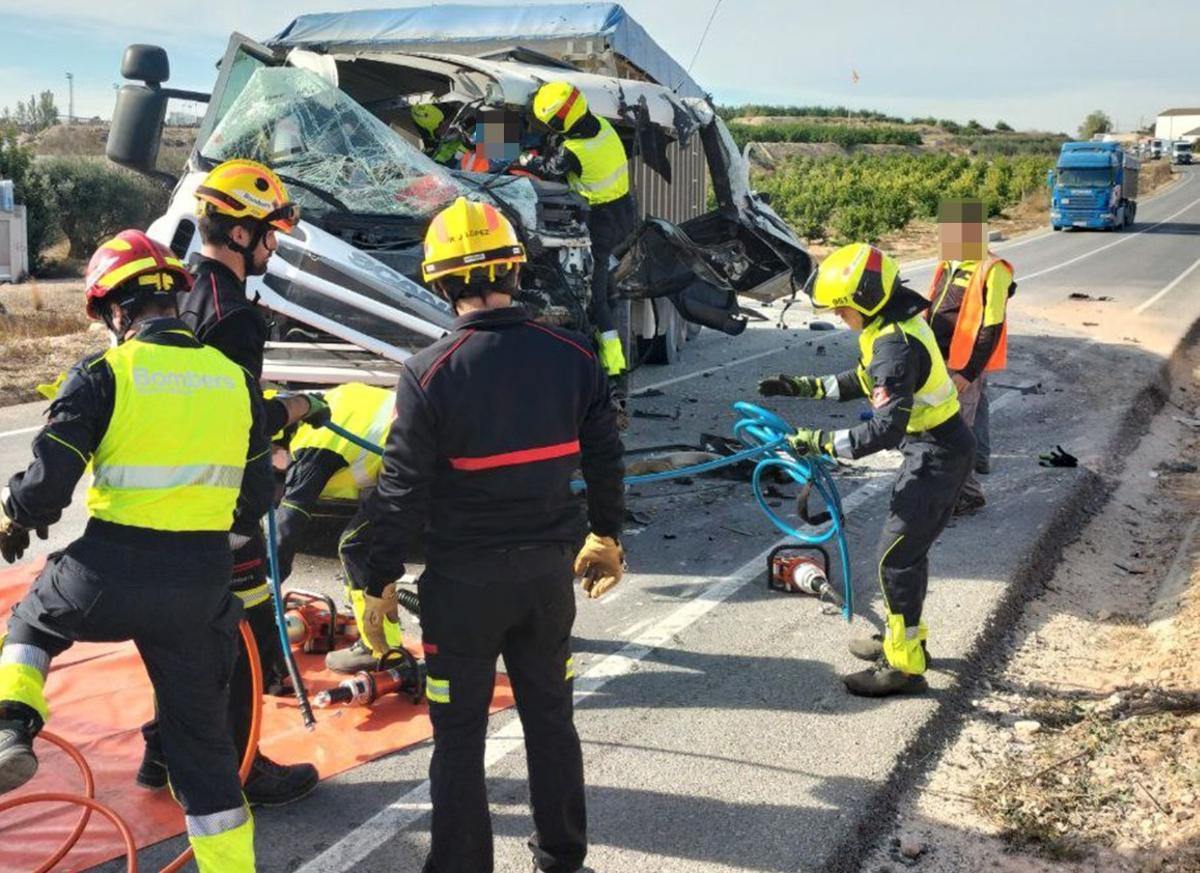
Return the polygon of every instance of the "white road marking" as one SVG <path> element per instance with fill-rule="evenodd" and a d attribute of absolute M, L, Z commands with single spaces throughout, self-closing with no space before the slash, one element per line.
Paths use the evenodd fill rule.
<path fill-rule="evenodd" d="M 628 674 L 653 651 L 665 647 L 673 638 L 762 574 L 764 563 L 771 549 L 790 541 L 784 536 L 727 576 L 717 578 L 695 597 L 645 629 L 618 651 L 603 658 L 576 679 L 575 701 L 577 705 L 596 693 L 610 681 Z M 429 781 L 425 781 L 410 790 L 298 869 L 297 873 L 343 873 L 355 867 L 395 836 L 397 832 L 419 820 L 431 810 Z M 486 740 L 485 770 L 512 753 L 523 749 L 524 739 L 520 720 L 515 718 Z M 844 513 L 848 515 L 891 484 L 891 477 L 881 476 L 862 485 L 843 500 Z"/>
<path fill-rule="evenodd" d="M 1200 203 L 1200 198 L 1197 198 L 1181 209 L 1164 219 L 1133 234 L 1123 235 L 1117 240 L 1045 269 L 1029 274 L 1018 277 L 1019 281 L 1025 282 L 1055 271 L 1132 240 L 1170 221 Z"/>
<path fill-rule="evenodd" d="M 1162 289 L 1133 310 L 1135 315 L 1140 315 L 1146 310 L 1155 304 L 1173 290 L 1189 275 L 1200 266 L 1200 259 L 1197 259 L 1183 272 Z"/>
<path fill-rule="evenodd" d="M 32 433 L 41 430 L 43 426 L 40 425 L 36 426 L 13 430 L 12 431 L 0 432 L 0 439 L 8 437 L 12 437 Z"/>
<path fill-rule="evenodd" d="M 695 372 L 671 378 L 631 389 L 630 396 L 635 399 L 639 394 L 647 391 L 660 389 L 664 387 L 715 373 L 726 368 L 746 363 L 785 351 L 783 344 L 775 348 L 739 358 Z"/>

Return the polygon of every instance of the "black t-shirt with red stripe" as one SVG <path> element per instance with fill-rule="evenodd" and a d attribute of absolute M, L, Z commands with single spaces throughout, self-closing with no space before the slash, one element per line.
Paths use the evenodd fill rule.
<path fill-rule="evenodd" d="M 618 537 L 623 520 L 623 450 L 606 378 L 587 340 L 578 334 L 535 323 L 525 309 L 515 306 L 467 314 L 457 319 L 451 333 L 406 361 L 397 386 L 396 417 L 387 440 L 380 481 L 368 504 L 374 535 L 368 591 L 401 576 L 405 557 L 415 554 L 423 541 L 429 563 L 471 553 L 542 544 L 579 544 L 585 534 L 583 500 L 570 492 L 570 481 L 580 469 L 587 484 L 587 520 L 593 533 Z"/>

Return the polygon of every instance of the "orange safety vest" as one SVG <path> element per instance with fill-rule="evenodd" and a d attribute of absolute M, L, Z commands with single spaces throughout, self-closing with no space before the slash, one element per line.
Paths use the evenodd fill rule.
<path fill-rule="evenodd" d="M 989 256 L 977 266 L 965 289 L 951 342 L 947 365 L 950 370 L 962 370 L 970 359 L 983 322 L 984 306 L 984 291 L 988 275 L 997 265 L 1004 265 L 1013 276 L 1013 266 L 1005 260 Z M 985 372 L 1005 369 L 1007 362 L 1007 319 L 1001 324 L 1000 337 L 984 369 Z M 929 298 L 932 303 L 945 272 L 946 261 L 940 261 L 936 269 L 929 290 Z M 927 318 L 932 318 L 932 310 L 926 310 Z"/>
<path fill-rule="evenodd" d="M 477 148 L 463 153 L 460 159 L 460 170 L 479 173 L 485 173 L 489 172 L 490 164 L 489 160 L 483 156 Z"/>

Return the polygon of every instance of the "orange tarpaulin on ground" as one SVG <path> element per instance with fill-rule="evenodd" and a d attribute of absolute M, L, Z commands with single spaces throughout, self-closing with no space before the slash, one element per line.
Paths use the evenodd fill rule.
<path fill-rule="evenodd" d="M 95 773 L 97 799 L 113 808 L 129 825 L 140 848 L 184 832 L 182 811 L 167 791 L 150 792 L 136 786 L 133 779 L 142 756 L 141 725 L 153 715 L 152 689 L 139 656 L 132 644 L 80 644 L 55 659 L 45 689 L 51 712 L 48 728 L 77 746 Z M 395 694 L 370 707 L 338 707 L 316 711 L 317 725 L 314 731 L 305 730 L 294 700 L 265 696 L 261 747 L 265 754 L 281 763 L 311 761 L 324 779 L 433 736 L 425 704 L 415 706 Z M 78 818 L 78 808 L 38 804 L 0 814 L 0 873 L 27 873 L 49 857 L 68 835 Z M 114 828 L 96 814 L 76 848 L 55 871 L 81 871 L 123 854 Z M 33 781 L 13 795 L 51 791 L 82 792 L 77 768 L 61 751 L 44 742 L 35 744 L 42 765 Z M 42 560 L 0 571 L 0 629 L 6 624 L 11 609 L 41 568 Z M 344 678 L 324 670 L 322 655 L 297 657 L 310 695 L 336 684 Z M 492 712 L 509 707 L 514 703 L 506 679 L 499 677 Z M 321 803 L 319 789 L 306 803 Z"/>

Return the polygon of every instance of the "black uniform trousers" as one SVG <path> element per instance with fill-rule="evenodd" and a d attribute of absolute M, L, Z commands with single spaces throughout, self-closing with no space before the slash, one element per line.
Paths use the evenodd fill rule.
<path fill-rule="evenodd" d="M 281 690 L 286 672 L 276 624 L 273 601 L 269 598 L 244 608 L 244 614 L 253 634 L 261 665 L 264 691 L 277 693 Z M 244 755 L 249 738 L 251 722 L 256 702 L 253 698 L 250 660 L 239 632 L 236 642 L 236 658 L 230 683 L 228 710 L 229 725 L 233 735 L 239 763 Z M 257 531 L 250 541 L 233 553 L 231 580 L 227 585 L 241 603 L 240 592 L 255 592 L 266 582 L 266 539 Z M 160 724 L 157 717 L 141 727 L 148 750 L 162 751 Z"/>
<path fill-rule="evenodd" d="M 8 642 L 34 645 L 57 657 L 75 642 L 111 642 L 133 640 L 141 655 L 155 693 L 161 742 L 176 797 L 189 815 L 200 816 L 243 807 L 237 757 L 227 724 L 229 685 L 242 606 L 229 592 L 231 557 L 222 533 L 216 548 L 155 550 L 142 542 L 133 545 L 87 534 L 62 551 L 53 554 L 25 597 L 14 608 L 8 627 Z"/>
<path fill-rule="evenodd" d="M 361 498 L 357 510 L 339 538 L 338 551 L 346 584 L 350 589 L 365 590 L 368 576 L 368 562 L 372 539 L 372 532 L 365 500 Z"/>
<path fill-rule="evenodd" d="M 956 414 L 948 421 L 928 431 L 907 436 L 901 446 L 903 461 L 891 495 L 889 514 L 884 524 L 879 547 L 879 575 L 889 613 L 904 615 L 906 628 L 918 627 L 928 586 L 928 552 L 949 521 L 960 490 L 974 463 L 975 441 L 970 430 Z"/>
<path fill-rule="evenodd" d="M 537 867 L 551 873 L 572 873 L 580 868 L 586 854 L 586 816 L 581 748 L 573 723 L 573 675 L 569 644 L 575 613 L 572 549 L 565 545 L 542 545 L 456 557 L 452 566 L 433 556 L 418 583 L 434 745 L 430 769 L 432 807 L 432 845 L 423 873 L 491 873 L 493 866 L 492 832 L 485 784 L 484 755 L 489 705 L 493 695 L 497 655 L 503 657 L 524 731 L 535 832 L 529 842 Z"/>
<path fill-rule="evenodd" d="M 591 315 L 596 329 L 602 332 L 615 330 L 616 326 L 610 303 L 611 285 L 609 269 L 609 262 L 614 251 L 635 228 L 637 217 L 632 195 L 627 195 L 613 202 L 591 207 L 588 219 L 588 224 L 593 260 Z"/>

